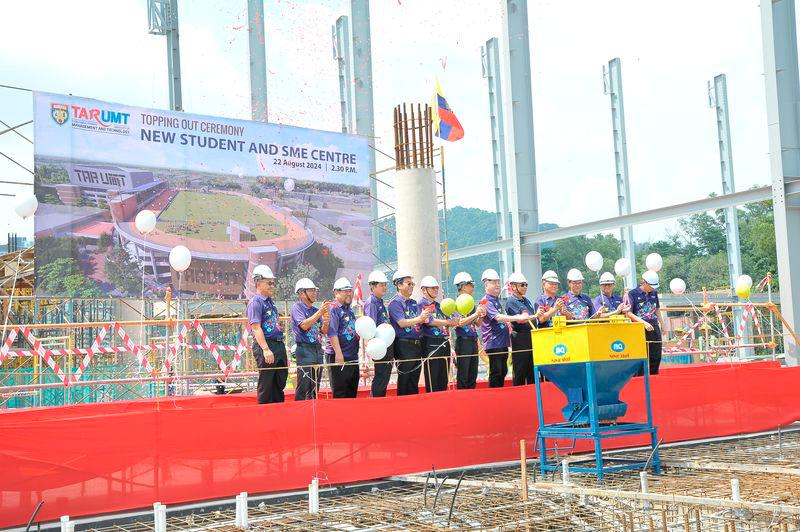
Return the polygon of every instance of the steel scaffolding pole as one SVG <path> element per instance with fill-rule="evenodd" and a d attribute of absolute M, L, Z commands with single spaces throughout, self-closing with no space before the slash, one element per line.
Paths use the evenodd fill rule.
<path fill-rule="evenodd" d="M 369 0 L 351 0 L 352 45 L 353 55 L 355 127 L 355 133 L 367 137 L 370 143 L 374 143 L 374 119 L 371 46 Z M 376 179 L 370 179 L 371 209 L 371 217 L 373 221 L 378 218 L 377 191 L 377 183 Z M 378 255 L 378 227 L 373 223 L 371 228 L 372 250 L 374 254 Z M 375 154 L 374 149 L 369 150 L 369 170 L 371 175 L 375 174 L 376 169 Z"/>
<path fill-rule="evenodd" d="M 251 106 L 252 119 L 255 121 L 268 122 L 267 81 L 267 76 L 265 48 L 265 21 L 263 0 L 248 0 L 247 4 L 249 35 L 249 55 Z"/>
<path fill-rule="evenodd" d="M 148 0 L 148 13 L 149 33 L 156 35 L 164 35 L 167 39 L 168 76 L 170 109 L 182 112 L 182 97 L 180 63 L 179 33 L 178 0 Z"/>
<path fill-rule="evenodd" d="M 342 128 L 342 132 L 347 133 L 353 133 L 352 102 L 351 49 L 350 42 L 349 20 L 347 16 L 340 16 L 332 27 L 333 47 L 333 58 L 337 63 L 341 112 Z"/>
<path fill-rule="evenodd" d="M 621 62 L 619 58 L 614 58 L 608 62 L 608 79 L 607 92 L 610 97 L 612 121 L 612 129 L 618 205 L 618 212 L 619 216 L 631 214 L 630 181 L 629 177 L 626 134 L 623 91 L 621 73 Z M 624 282 L 629 290 L 637 285 L 635 248 L 632 226 L 628 225 L 620 228 L 620 239 L 622 256 L 628 259 L 631 265 L 630 272 Z"/>
<path fill-rule="evenodd" d="M 713 108 L 715 109 L 718 138 L 723 195 L 735 192 L 735 188 L 729 120 L 729 112 L 727 92 L 727 83 L 725 74 L 720 74 L 713 79 Z M 730 286 L 732 295 L 735 295 L 736 282 L 742 271 L 737 208 L 734 206 L 724 208 L 725 228 Z M 733 307 L 734 324 L 740 324 L 742 319 L 743 311 L 742 307 Z M 746 339 L 742 343 L 751 343 L 752 326 L 748 321 L 744 334 Z M 739 358 L 753 355 L 753 348 L 743 348 L 739 350 Z"/>
<path fill-rule="evenodd" d="M 490 38 L 482 49 L 482 56 L 483 74 L 488 83 L 488 88 L 493 164 L 493 170 L 495 194 L 497 230 L 497 240 L 509 239 L 512 233 L 507 187 L 508 182 L 505 157 L 506 150 L 505 135 L 505 122 L 503 114 L 502 85 L 500 74 L 499 49 L 498 38 Z M 505 280 L 510 273 L 513 263 L 510 249 L 505 249 L 499 252 L 500 258 L 500 273 Z"/>
<path fill-rule="evenodd" d="M 770 152 L 770 167 L 778 269 L 778 276 L 781 299 L 781 313 L 794 330 L 800 330 L 800 203 L 797 196 L 789 197 L 791 185 L 800 184 L 800 118 L 798 111 L 800 104 L 800 76 L 798 64 L 795 4 L 793 0 L 763 0 L 761 4 L 761 10 L 768 133 Z M 800 363 L 800 351 L 789 335 L 784 335 L 784 350 L 788 364 L 793 365 Z"/>
<path fill-rule="evenodd" d="M 541 277 L 541 256 L 538 244 L 523 246 L 521 237 L 523 233 L 535 233 L 539 232 L 538 207 L 535 164 L 530 52 L 527 6 L 527 0 L 506 0 L 501 3 L 503 10 L 503 77 L 510 81 L 502 84 L 504 107 L 510 106 L 510 120 L 506 121 L 506 143 L 509 200 L 511 212 L 514 270 L 520 271 L 535 285 Z"/>

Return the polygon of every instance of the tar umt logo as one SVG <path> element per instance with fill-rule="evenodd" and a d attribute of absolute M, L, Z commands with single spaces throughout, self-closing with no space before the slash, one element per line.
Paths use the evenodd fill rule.
<path fill-rule="evenodd" d="M 68 121 L 69 117 L 69 106 L 65 104 L 55 103 L 51 103 L 51 116 L 58 125 L 62 125 Z"/>
<path fill-rule="evenodd" d="M 553 353 L 557 356 L 565 356 L 567 353 L 567 346 L 563 344 L 558 344 L 553 348 Z"/>
<path fill-rule="evenodd" d="M 625 348 L 625 344 L 621 341 L 617 340 L 619 341 L 616 341 L 612 342 L 611 347 L 612 351 L 619 353 L 623 351 Z"/>

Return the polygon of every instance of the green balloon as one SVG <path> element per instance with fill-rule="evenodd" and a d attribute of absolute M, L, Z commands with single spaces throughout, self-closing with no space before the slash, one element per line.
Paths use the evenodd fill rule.
<path fill-rule="evenodd" d="M 459 314 L 463 316 L 467 316 L 472 312 L 475 307 L 474 299 L 471 295 L 467 294 L 460 294 L 456 300 L 455 304 Z"/>
<path fill-rule="evenodd" d="M 456 302 L 450 298 L 446 298 L 441 301 L 440 307 L 443 314 L 447 316 L 451 316 L 455 312 L 457 307 Z"/>

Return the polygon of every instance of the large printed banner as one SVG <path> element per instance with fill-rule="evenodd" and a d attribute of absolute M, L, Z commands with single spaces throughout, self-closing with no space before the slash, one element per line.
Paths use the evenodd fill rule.
<path fill-rule="evenodd" d="M 159 296 L 168 286 L 202 297 L 242 298 L 246 293 L 248 274 L 256 264 L 267 264 L 279 273 L 278 296 L 289 296 L 295 279 L 310 276 L 325 290 L 337 276 L 352 276 L 372 269 L 368 145 L 364 137 L 280 125 L 142 108 L 58 94 L 34 93 L 35 158 L 35 189 L 40 205 L 35 218 L 37 295 L 64 297 L 127 296 L 141 295 Z M 168 254 L 179 243 L 192 251 L 192 266 L 180 276 L 169 267 Z M 157 215 L 156 229 L 146 235 L 134 223 L 137 214 L 146 208 Z"/>

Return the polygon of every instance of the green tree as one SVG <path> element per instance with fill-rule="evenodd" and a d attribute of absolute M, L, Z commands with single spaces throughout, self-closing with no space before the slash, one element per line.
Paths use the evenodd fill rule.
<path fill-rule="evenodd" d="M 83 298 L 100 297 L 102 294 L 95 284 L 83 274 L 77 261 L 71 258 L 60 258 L 37 267 L 37 291 L 42 295 L 69 298 Z"/>
<path fill-rule="evenodd" d="M 110 246 L 112 242 L 111 235 L 108 233 L 102 233 L 98 240 L 98 248 L 100 251 L 104 251 Z"/>
<path fill-rule="evenodd" d="M 306 277 L 311 279 L 318 287 L 323 288 L 318 280 L 319 272 L 312 264 L 306 263 L 302 263 L 289 270 L 280 272 L 276 280 L 274 299 L 279 300 L 293 300 L 297 297 L 294 292 L 294 284 L 301 278 Z M 332 287 L 332 282 L 329 281 L 329 286 Z M 321 291 L 321 293 L 331 293 Z M 326 297 L 330 298 L 330 295 Z"/>
<path fill-rule="evenodd" d="M 139 269 L 137 261 L 131 257 L 123 247 L 115 247 L 109 253 L 106 259 L 104 267 L 105 274 L 108 281 L 112 284 L 120 291 L 126 295 L 133 295 L 140 292 L 141 288 L 141 272 Z"/>

